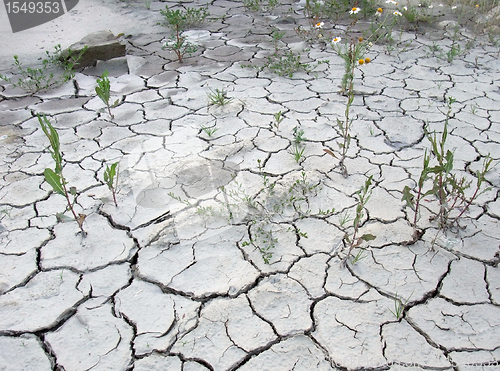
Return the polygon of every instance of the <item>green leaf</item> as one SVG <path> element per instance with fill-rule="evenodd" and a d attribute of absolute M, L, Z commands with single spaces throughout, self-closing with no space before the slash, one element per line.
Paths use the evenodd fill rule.
<path fill-rule="evenodd" d="M 415 210 L 414 199 L 414 195 L 412 194 L 410 189 L 409 186 L 405 186 L 403 190 L 403 195 L 401 199 L 401 200 L 406 202 L 407 206 L 411 208 L 413 210 Z"/>
<path fill-rule="evenodd" d="M 453 161 L 454 157 L 453 152 L 452 153 L 449 149 L 446 154 L 446 163 L 444 166 L 444 170 L 447 174 L 448 173 L 453 169 Z"/>
<path fill-rule="evenodd" d="M 371 234 L 365 234 L 360 237 L 358 237 L 362 240 L 366 241 L 370 241 L 376 239 L 376 236 L 375 236 Z"/>
<path fill-rule="evenodd" d="M 54 191 L 58 193 L 63 196 L 66 196 L 64 189 L 62 184 L 60 175 L 56 174 L 52 169 L 46 168 L 44 172 L 45 180 L 53 187 Z"/>
<path fill-rule="evenodd" d="M 107 184 L 109 188 L 113 188 L 114 179 L 116 172 L 116 168 L 118 164 L 118 162 L 114 163 L 110 166 L 108 164 L 104 173 L 104 179 Z"/>

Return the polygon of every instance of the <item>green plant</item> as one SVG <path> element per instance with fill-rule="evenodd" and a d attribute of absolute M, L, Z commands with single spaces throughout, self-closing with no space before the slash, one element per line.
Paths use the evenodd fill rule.
<path fill-rule="evenodd" d="M 343 228 L 346 224 L 352 220 L 350 215 L 346 210 L 345 212 L 339 215 L 339 226 Z"/>
<path fill-rule="evenodd" d="M 296 162 L 299 163 L 304 156 L 305 147 L 302 147 L 298 144 L 294 144 L 292 147 L 292 155 L 293 155 Z"/>
<path fill-rule="evenodd" d="M 414 212 L 413 224 L 414 234 L 412 242 L 416 241 L 420 234 L 417 229 L 417 219 L 419 212 L 420 201 L 425 197 L 429 195 L 435 196 L 439 203 L 439 211 L 430 220 L 438 220 L 438 232 L 432 242 L 433 247 L 440 232 L 453 225 L 458 225 L 458 220 L 465 212 L 476 198 L 482 193 L 490 189 L 490 187 L 480 192 L 482 186 L 485 179 L 485 174 L 491 170 L 493 160 L 488 156 L 484 159 L 482 169 L 476 172 L 476 188 L 471 197 L 467 199 L 465 192 L 471 185 L 471 181 L 467 181 L 464 177 L 458 177 L 452 173 L 454 160 L 454 153 L 450 150 L 445 148 L 448 135 L 448 122 L 451 116 L 452 105 L 456 100 L 450 97 L 447 100 L 447 109 L 444 127 L 441 135 L 438 139 L 436 132 L 430 134 L 425 126 L 425 134 L 431 146 L 429 154 L 425 152 L 424 157 L 423 168 L 417 186 L 416 196 L 414 195 L 409 187 L 405 186 L 402 199 Z M 428 180 L 432 181 L 432 188 L 426 191 L 423 190 L 424 183 Z M 460 213 L 450 221 L 450 214 L 457 209 L 461 209 Z M 434 160 L 435 165 L 431 166 L 431 160 Z"/>
<path fill-rule="evenodd" d="M 148 8 L 148 11 L 151 7 L 152 0 L 145 0 L 145 5 L 147 10 Z"/>
<path fill-rule="evenodd" d="M 264 5 L 264 1 L 262 0 L 244 0 L 243 3 L 246 8 L 251 11 L 256 12 L 263 10 L 262 7 Z M 279 5 L 279 1 L 277 0 L 269 0 L 266 9 L 269 10 Z"/>
<path fill-rule="evenodd" d="M 172 32 L 168 40 L 164 42 L 162 49 L 167 49 L 172 50 L 175 52 L 180 63 L 182 63 L 184 55 L 191 55 L 197 51 L 197 46 L 187 41 L 185 37 L 182 36 L 182 33 L 187 27 L 198 24 L 203 23 L 208 15 L 207 7 L 195 9 L 196 8 L 189 8 L 182 12 L 180 9 L 173 10 L 168 8 L 168 5 L 165 10 L 161 10 L 161 14 L 166 18 L 166 22 L 161 24 L 171 28 Z"/>
<path fill-rule="evenodd" d="M 220 89 L 216 88 L 217 89 L 210 89 L 210 92 L 206 93 L 209 100 L 209 105 L 223 106 L 229 103 L 233 100 L 233 98 L 229 98 L 227 97 L 227 93 L 224 89 Z"/>
<path fill-rule="evenodd" d="M 82 226 L 86 216 L 87 215 L 81 214 L 77 217 L 74 208 L 74 204 L 76 201 L 77 192 L 75 187 L 70 187 L 68 191 L 66 186 L 68 183 L 65 179 L 62 173 L 63 167 L 63 158 L 60 149 L 59 135 L 45 115 L 43 117 L 43 121 L 39 114 L 37 116 L 42 129 L 50 143 L 50 148 L 49 150 L 55 163 L 55 169 L 46 168 L 44 171 L 44 175 L 46 182 L 50 184 L 55 192 L 65 197 L 67 202 L 67 210 L 69 209 L 73 215 L 75 220 L 78 224 L 83 236 L 87 235 Z M 70 193 L 73 197 L 73 203 L 70 198 Z"/>
<path fill-rule="evenodd" d="M 403 301 L 401 297 L 400 298 L 396 292 L 394 299 L 394 310 L 393 312 L 390 308 L 391 313 L 395 316 L 397 320 L 401 320 L 404 310 L 407 305 L 409 300 L 413 294 L 413 292 L 408 298 Z"/>
<path fill-rule="evenodd" d="M 97 85 L 95 88 L 96 93 L 102 101 L 106 106 L 109 114 L 111 118 L 115 118 L 114 117 L 111 112 L 110 108 L 116 106 L 119 102 L 118 98 L 111 106 L 110 103 L 110 99 L 111 95 L 110 88 L 110 82 L 107 76 L 109 74 L 107 70 L 102 73 L 101 79 L 97 79 Z"/>
<path fill-rule="evenodd" d="M 262 0 L 244 0 L 243 3 L 246 8 L 250 10 L 255 12 L 260 11 L 261 7 Z"/>
<path fill-rule="evenodd" d="M 46 58 L 42 60 L 42 68 L 24 68 L 17 55 L 14 56 L 15 65 L 20 74 L 20 78 L 16 82 L 6 76 L 0 74 L 0 78 L 10 83 L 15 87 L 19 87 L 32 93 L 47 89 L 54 86 L 58 86 L 70 80 L 74 77 L 74 72 L 73 68 L 75 63 L 80 59 L 85 52 L 87 48 L 84 48 L 77 56 L 73 57 L 73 52 L 68 50 L 66 58 L 62 58 L 61 44 L 57 44 L 54 48 L 53 54 L 46 50 Z M 55 71 L 51 71 L 56 67 L 63 68 L 62 75 L 58 76 L 53 75 Z"/>
<path fill-rule="evenodd" d="M 202 126 L 201 129 L 210 137 L 217 132 L 218 128 L 216 126 L 212 127 L 210 127 Z"/>
<path fill-rule="evenodd" d="M 278 128 L 280 123 L 283 121 L 284 117 L 281 110 L 273 115 L 275 120 L 275 127 Z"/>
<path fill-rule="evenodd" d="M 294 143 L 296 144 L 300 144 L 305 141 L 307 140 L 304 136 L 304 130 L 296 126 L 296 127 L 293 128 Z"/>
<path fill-rule="evenodd" d="M 348 247 L 347 257 L 344 260 L 344 264 L 345 264 L 353 249 L 359 247 L 363 241 L 369 241 L 374 240 L 376 236 L 369 234 L 364 234 L 359 237 L 357 236 L 358 234 L 361 221 L 364 216 L 364 208 L 371 196 L 372 192 L 371 188 L 370 188 L 373 176 L 370 176 L 365 182 L 364 186 L 356 193 L 358 197 L 358 202 L 356 208 L 356 213 L 355 217 L 353 221 L 353 228 L 354 230 L 351 238 L 346 232 L 344 239 Z"/>
<path fill-rule="evenodd" d="M 104 173 L 104 180 L 112 194 L 115 205 L 117 208 L 116 192 L 118 185 L 118 176 L 119 174 L 117 170 L 118 162 L 117 162 L 110 165 L 112 166 L 107 165 L 105 170 Z M 116 183 L 115 180 L 115 175 L 116 177 Z"/>
<path fill-rule="evenodd" d="M 364 255 L 364 253 L 365 249 L 362 248 L 361 247 L 356 255 L 357 256 L 352 256 L 351 262 L 353 265 L 360 261 L 361 260 L 365 258 L 366 258 L 367 255 Z"/>

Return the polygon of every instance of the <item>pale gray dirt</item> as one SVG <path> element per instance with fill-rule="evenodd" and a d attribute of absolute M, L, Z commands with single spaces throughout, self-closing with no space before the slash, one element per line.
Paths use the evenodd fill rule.
<path fill-rule="evenodd" d="M 401 199 L 405 184 L 413 188 L 420 174 L 424 149 L 430 147 L 423 130 L 443 130 L 447 97 L 454 97 L 447 147 L 455 152 L 454 172 L 473 181 L 486 155 L 500 160 L 500 105 L 498 49 L 479 36 L 468 53 L 449 62 L 428 53 L 434 44 L 446 52 L 452 43 L 444 30 L 430 27 L 425 33 L 397 33 L 394 51 L 379 42 L 368 52 L 371 62 L 355 70 L 352 139 L 345 163 L 350 177 L 343 178 L 337 160 L 322 150 L 338 151 L 340 136 L 336 120 L 343 117 L 347 97 L 338 94 L 344 61 L 321 40 L 309 45 L 295 34 L 295 26 L 309 27 L 299 4 L 290 0 L 271 13 L 251 13 L 238 2 L 215 0 L 209 6 L 212 20 L 185 33 L 200 48 L 180 65 L 172 52 L 160 49 L 168 30 L 155 24 L 163 19 L 158 10 L 176 2 L 153 2 L 149 11 L 142 2 L 82 1 L 71 13 L 34 29 L 11 35 L 3 7 L 0 11 L 0 73 L 12 73 L 12 54 L 32 65 L 57 43 L 65 47 L 102 28 L 123 35 L 128 57 L 103 63 L 76 74 L 74 79 L 59 88 L 31 95 L 0 81 L 0 370 L 166 370 L 173 371 L 232 370 L 492 370 L 500 368 L 499 167 L 486 174 L 486 192 L 480 195 L 460 221 L 466 229 L 439 234 L 431 251 L 437 223 L 428 219 L 439 205 L 428 196 L 418 221 L 425 234 L 411 245 L 413 215 Z M 66 180 L 79 191 L 75 211 L 87 215 L 84 226 L 89 236 L 82 238 L 74 221 L 59 222 L 55 215 L 65 210 L 65 200 L 44 181 L 43 170 L 54 165 L 36 115 L 45 113 L 59 133 Z M 296 72 L 292 79 L 241 65 L 262 65 L 273 51 L 272 26 L 286 31 L 282 44 L 302 53 L 303 62 L 330 60 L 310 73 Z M 353 234 L 352 222 L 340 223 L 344 216 L 354 217 L 360 187 L 373 175 L 374 187 L 358 232 L 374 234 L 376 239 L 364 244 L 363 260 L 342 266 L 347 250 L 342 241 L 345 233 Z M 109 69 L 113 101 L 120 100 L 112 119 L 95 93 L 96 78 Z M 118 208 L 102 178 L 105 167 L 119 161 Z M 224 89 L 232 100 L 223 107 L 209 106 L 206 93 L 215 88 Z M 298 164 L 293 158 L 294 128 L 304 130 L 304 156 Z M 345 26 L 325 21 L 322 40 L 345 35 Z M 459 41 L 463 51 L 472 31 L 463 29 Z M 267 265 L 258 249 L 268 248 L 272 254 Z M 405 305 L 398 319 L 393 313 L 398 299 Z M 282 111 L 284 120 L 277 127 L 273 114 Z M 357 37 L 366 25 L 359 23 L 351 33 Z M 211 136 L 201 128 L 217 127 Z M 197 0 L 185 4 L 192 7 L 206 2 Z"/>

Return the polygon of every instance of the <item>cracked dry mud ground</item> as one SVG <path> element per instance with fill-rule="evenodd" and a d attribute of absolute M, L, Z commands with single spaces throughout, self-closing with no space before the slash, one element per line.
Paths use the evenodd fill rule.
<path fill-rule="evenodd" d="M 0 310 L 0 368 L 7 370 L 301 370 L 372 369 L 491 370 L 500 367 L 500 269 L 495 258 L 500 238 L 499 168 L 485 176 L 492 189 L 481 195 L 461 222 L 468 228 L 438 238 L 435 251 L 428 251 L 436 230 L 426 210 L 420 220 L 426 234 L 412 246 L 403 245 L 411 238 L 410 215 L 401 200 L 404 185 L 414 186 L 421 169 L 423 151 L 428 145 L 423 129 L 426 120 L 432 130 L 443 130 L 445 97 L 455 97 L 448 144 L 455 149 L 455 171 L 468 177 L 480 168 L 485 155 L 500 158 L 500 104 L 498 50 L 484 43 L 450 64 L 425 54 L 431 44 L 449 45 L 442 31 L 425 35 L 403 34 L 403 40 L 414 40 L 400 55 L 386 55 L 382 46 L 374 45 L 369 54 L 373 62 L 356 70 L 353 137 L 346 164 L 351 176 L 344 178 L 324 148 L 335 150 L 340 137 L 335 120 L 344 115 L 345 97 L 337 94 L 344 62 L 329 49 L 317 43 L 307 53 L 310 60 L 330 59 L 317 69 L 317 77 L 298 72 L 290 79 L 240 66 L 258 62 L 272 51 L 271 24 L 288 31 L 284 40 L 292 48 L 306 47 L 292 29 L 307 22 L 300 13 L 272 18 L 246 11 L 239 3 L 215 0 L 208 8 L 212 16 L 227 16 L 187 33 L 202 47 L 182 65 L 160 47 L 166 31 L 128 37 L 126 61 L 105 63 L 76 75 L 74 81 L 52 91 L 28 96 L 6 85 L 0 86 L 1 178 Z M 268 223 L 278 238 L 270 264 L 265 264 L 249 237 L 258 238 L 251 209 L 239 208 L 228 223 L 221 186 L 255 195 L 264 187 L 257 160 L 276 187 L 274 196 L 261 191 L 258 201 L 275 203 L 303 173 L 315 189 Z M 53 193 L 43 178 L 43 169 L 54 166 L 35 114 L 46 113 L 60 134 L 67 181 L 78 188 L 77 210 L 88 215 L 85 224 L 88 236 L 82 239 L 74 222 L 59 223 L 54 215 L 65 209 L 64 198 Z M 343 249 L 339 215 L 354 214 L 357 190 L 371 174 L 376 184 L 360 230 L 377 236 L 360 262 L 342 267 Z M 96 77 L 109 68 L 113 96 L 122 99 L 111 120 L 94 92 Z M 119 207 L 115 207 L 102 180 L 105 164 L 120 161 Z M 305 130 L 305 159 L 298 165 L 290 153 L 296 125 Z M 232 101 L 222 108 L 207 106 L 208 88 L 226 89 Z M 400 320 L 392 314 L 397 297 L 408 301 Z M 278 110 L 286 116 L 277 129 L 272 122 Z M 218 131 L 210 137 L 200 127 L 217 125 Z M 436 203 L 428 202 L 424 210 L 436 209 Z M 171 191 L 189 205 L 168 196 Z M 319 213 L 335 207 L 334 214 Z M 303 218 L 297 210 L 310 210 Z M 140 13 L 137 3 L 129 8 Z"/>

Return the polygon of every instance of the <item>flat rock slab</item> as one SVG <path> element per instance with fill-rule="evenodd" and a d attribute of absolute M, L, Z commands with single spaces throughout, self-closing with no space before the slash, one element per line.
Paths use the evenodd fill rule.
<path fill-rule="evenodd" d="M 125 45 L 118 41 L 116 36 L 110 31 L 100 31 L 87 35 L 78 42 L 72 45 L 62 53 L 61 57 L 65 59 L 73 57 L 69 60 L 73 61 L 75 69 L 82 69 L 86 67 L 93 66 L 99 60 L 107 61 L 107 60 L 119 57 L 123 57 L 126 53 L 126 49 Z M 79 56 L 85 48 L 85 51 L 79 59 L 75 61 L 75 57 Z M 73 53 L 69 54 L 69 50 Z"/>
<path fill-rule="evenodd" d="M 375 43 L 365 52 L 372 62 L 355 66 L 348 147 L 341 163 L 348 97 L 339 93 L 345 62 L 329 44 L 330 37 L 352 38 L 362 21 L 350 28 L 324 20 L 323 30 L 313 28 L 303 12 L 307 1 L 288 1 L 271 9 L 263 1 L 259 12 L 250 11 L 243 3 L 219 0 L 208 3 L 209 20 L 187 29 L 180 35 L 199 48 L 180 63 L 173 51 L 161 49 L 170 32 L 160 10 L 206 6 L 202 0 L 135 2 L 86 0 L 21 43 L 17 35 L 0 36 L 0 61 L 11 60 L 14 50 L 27 67 L 35 67 L 50 41 L 67 45 L 101 28 L 106 30 L 82 40 L 91 46 L 73 79 L 60 87 L 31 94 L 0 80 L 0 370 L 149 370 L 196 371 L 221 370 L 438 370 L 498 369 L 500 356 L 499 174 L 496 168 L 484 175 L 483 188 L 455 225 L 440 231 L 435 215 L 441 206 L 431 190 L 438 160 L 432 157 L 416 215 L 402 193 L 406 186 L 417 196 L 424 155 L 432 150 L 424 129 L 440 138 L 446 120 L 449 130 L 444 150 L 454 153 L 452 175 L 472 182 L 464 193 L 465 203 L 474 196 L 477 175 L 488 153 L 495 163 L 500 157 L 500 107 L 498 51 L 488 39 L 460 28 L 454 37 L 450 31 L 458 13 L 447 4 L 436 4 L 425 11 L 445 14 L 443 29 L 430 26 L 422 33 L 403 31 L 394 46 Z M 64 165 L 63 173 L 77 214 L 86 214 L 84 237 L 67 209 L 68 200 L 55 192 L 43 176 L 44 169 L 55 167 L 48 140 L 35 116 L 44 113 L 57 131 Z M 109 70 L 111 113 L 95 91 L 98 77 Z M 290 77 L 254 67 L 273 62 L 280 73 L 308 62 L 314 72 L 297 71 Z M 371 176 L 370 200 L 360 205 L 360 189 Z M 118 163 L 113 187 L 107 184 L 106 167 Z M 217 89 L 230 100 L 217 105 L 209 95 Z M 273 54 L 276 48 L 295 52 L 280 60 Z M 445 60 L 459 44 L 462 52 L 450 61 Z M 450 220 L 463 210 L 464 202 L 450 214 Z M 309 41 L 296 34 L 298 25 Z M 384 13 L 399 9 L 393 4 Z"/>

